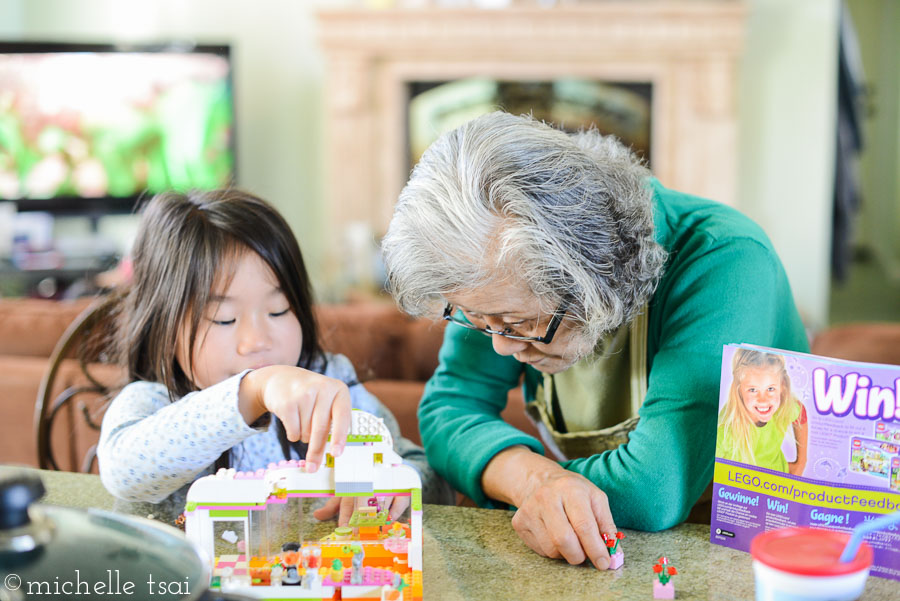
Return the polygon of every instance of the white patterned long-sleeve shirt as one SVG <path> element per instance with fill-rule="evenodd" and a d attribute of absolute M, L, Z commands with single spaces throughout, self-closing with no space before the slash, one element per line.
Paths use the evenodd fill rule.
<path fill-rule="evenodd" d="M 214 463 L 224 451 L 231 450 L 231 467 L 241 471 L 254 471 L 285 458 L 279 438 L 275 419 L 261 419 L 252 427 L 246 423 L 238 408 L 239 383 L 249 370 L 202 390 L 190 393 L 171 403 L 166 388 L 162 383 L 139 381 L 126 385 L 111 403 L 104 417 L 98 449 L 99 470 L 103 484 L 112 495 L 124 501 L 158 503 L 172 496 L 177 505 L 193 481 L 212 472 Z M 428 465 L 422 448 L 401 436 L 396 420 L 387 408 L 358 381 L 351 363 L 342 355 L 328 354 L 324 375 L 348 383 L 353 408 L 361 409 L 382 418 L 392 435 L 397 453 L 420 472 L 423 483 L 423 496 L 426 502 L 452 503 L 452 490 Z M 296 449 L 290 448 L 291 458 L 301 459 Z"/>

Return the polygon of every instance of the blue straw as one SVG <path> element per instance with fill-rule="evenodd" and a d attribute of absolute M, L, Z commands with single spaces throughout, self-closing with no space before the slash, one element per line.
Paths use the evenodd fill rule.
<path fill-rule="evenodd" d="M 865 535 L 875 531 L 882 530 L 893 524 L 900 523 L 900 510 L 860 524 L 853 529 L 851 536 L 840 557 L 840 562 L 848 562 L 854 559 Z"/>

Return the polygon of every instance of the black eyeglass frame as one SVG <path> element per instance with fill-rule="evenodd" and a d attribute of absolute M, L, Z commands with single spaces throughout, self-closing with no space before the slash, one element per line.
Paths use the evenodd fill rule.
<path fill-rule="evenodd" d="M 564 301 L 559 306 L 554 313 L 544 335 L 539 337 L 535 336 L 521 336 L 513 334 L 509 334 L 499 330 L 494 330 L 488 326 L 480 328 L 469 322 L 459 320 L 453 316 L 454 308 L 452 304 L 448 303 L 445 308 L 443 314 L 442 319 L 471 330 L 477 331 L 489 336 L 496 335 L 513 340 L 524 342 L 546 344 L 550 344 L 567 311 L 568 303 Z"/>

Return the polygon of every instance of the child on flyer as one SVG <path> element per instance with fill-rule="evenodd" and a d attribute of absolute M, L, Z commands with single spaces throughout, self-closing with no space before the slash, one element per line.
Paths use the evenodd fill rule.
<path fill-rule="evenodd" d="M 331 432 L 333 456 L 341 455 L 350 426 L 352 408 L 360 408 L 384 419 L 393 436 L 397 452 L 421 473 L 425 502 L 453 502 L 453 490 L 429 468 L 422 449 L 401 436 L 394 416 L 357 381 L 354 369 L 345 356 L 326 353 L 320 347 L 309 280 L 298 245 L 288 225 L 273 207 L 251 194 L 234 189 L 205 192 L 166 193 L 155 196 L 145 207 L 133 252 L 133 280 L 124 295 L 117 353 L 127 370 L 129 383 L 118 393 L 105 414 L 98 449 L 100 476 L 109 493 L 125 501 L 157 503 L 184 496 L 191 482 L 224 466 L 250 472 L 283 459 L 304 459 L 311 472 L 323 464 L 325 442 Z M 346 524 L 354 508 L 353 500 L 333 498 L 313 514 L 322 520 L 340 513 L 340 525 Z M 408 497 L 392 497 L 388 509 L 393 520 L 410 504 Z"/>
<path fill-rule="evenodd" d="M 742 348 L 736 351 L 732 360 L 733 379 L 726 402 L 719 414 L 716 451 L 716 456 L 798 476 L 802 475 L 807 461 L 808 422 L 805 408 L 791 392 L 791 384 L 783 355 Z M 788 463 L 781 449 L 787 428 L 792 427 L 797 449 L 795 461 Z"/>

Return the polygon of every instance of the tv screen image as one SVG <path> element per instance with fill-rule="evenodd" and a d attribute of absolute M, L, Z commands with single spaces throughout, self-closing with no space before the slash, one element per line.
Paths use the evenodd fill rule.
<path fill-rule="evenodd" d="M 0 199 L 17 201 L 20 210 L 80 211 L 90 207 L 103 211 L 130 210 L 139 195 L 170 189 L 213 188 L 228 185 L 234 177 L 233 131 L 234 125 L 230 64 L 227 46 L 192 47 L 187 51 L 175 49 L 123 49 L 113 46 L 0 45 Z"/>

